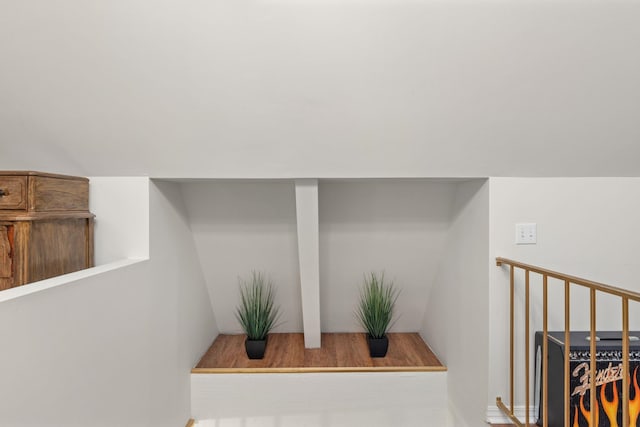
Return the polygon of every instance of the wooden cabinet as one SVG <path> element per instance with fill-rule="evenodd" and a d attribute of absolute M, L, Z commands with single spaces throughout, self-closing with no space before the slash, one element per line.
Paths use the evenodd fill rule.
<path fill-rule="evenodd" d="M 89 182 L 87 178 L 32 172 L 0 171 L 0 290 L 6 289 L 79 270 L 93 266 L 93 216 L 88 209 Z"/>

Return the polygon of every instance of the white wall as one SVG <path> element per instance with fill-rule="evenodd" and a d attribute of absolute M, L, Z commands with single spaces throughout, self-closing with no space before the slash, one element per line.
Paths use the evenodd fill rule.
<path fill-rule="evenodd" d="M 149 179 L 142 177 L 90 177 L 89 193 L 89 210 L 96 215 L 94 223 L 94 251 L 95 265 L 102 265 L 125 258 L 144 259 L 149 258 L 149 206 L 148 197 L 141 197 L 141 194 L 149 194 Z"/>
<path fill-rule="evenodd" d="M 485 180 L 475 180 L 456 184 L 453 214 L 441 260 L 437 268 L 437 274 L 426 298 L 422 299 L 426 305 L 421 334 L 448 369 L 449 404 L 456 426 L 480 426 L 484 419 L 486 408 L 484 403 L 487 393 L 489 344 L 488 340 L 489 296 L 488 250 L 489 234 L 489 183 Z"/>
<path fill-rule="evenodd" d="M 277 289 L 276 301 L 282 308 L 282 322 L 275 332 L 302 332 L 302 321 L 300 283 L 297 246 L 295 193 L 293 181 L 195 181 L 181 184 L 199 260 L 206 280 L 212 305 L 220 331 L 224 333 L 242 333 L 234 313 L 239 300 L 238 277 L 248 279 L 253 270 L 262 271 L 272 279 Z"/>
<path fill-rule="evenodd" d="M 451 216 L 456 184 L 448 181 L 410 180 L 344 180 L 320 182 L 319 197 L 320 223 L 320 301 L 322 332 L 344 332 L 363 331 L 354 315 L 364 275 L 372 272 L 385 273 L 385 278 L 394 282 L 401 291 L 397 301 L 397 320 L 391 331 L 416 331 L 420 329 L 426 298 L 441 258 Z"/>
<path fill-rule="evenodd" d="M 359 426 L 382 427 L 450 426 L 447 405 L 447 372 L 346 372 L 336 373 L 324 372 L 297 374 L 276 373 L 268 374 L 192 374 L 193 413 L 198 422 L 198 426 L 206 427 L 235 426 L 268 427 L 350 427 Z M 251 405 L 246 404 L 248 386 L 251 390 L 251 395 L 260 397 L 251 401 Z"/>
<path fill-rule="evenodd" d="M 0 94 L 0 169 L 40 169 L 89 175 L 148 175 L 154 177 L 370 177 L 639 175 L 640 131 L 635 107 L 640 96 L 639 1 L 476 1 L 396 0 L 214 1 L 142 0 L 99 2 L 34 0 L 27 2 L 4 2 L 0 22 Z"/>
<path fill-rule="evenodd" d="M 353 314 L 364 273 L 385 271 L 387 278 L 396 282 L 401 291 L 398 301 L 398 318 L 392 331 L 416 331 L 420 329 L 426 297 L 440 260 L 449 225 L 455 193 L 456 183 L 450 180 L 330 180 L 320 182 L 319 194 L 320 246 L 320 297 L 321 331 L 326 332 L 362 331 Z M 217 323 L 223 333 L 241 333 L 234 313 L 238 300 L 238 276 L 248 276 L 252 269 L 268 272 L 278 287 L 277 299 L 283 308 L 283 323 L 277 331 L 302 331 L 302 320 L 294 187 L 291 181 L 231 181 L 206 180 L 181 183 L 200 260 L 206 279 Z"/>
<path fill-rule="evenodd" d="M 150 202 L 151 220 L 151 253 L 152 269 L 149 276 L 147 299 L 152 309 L 148 319 L 150 329 L 146 337 L 152 356 L 144 361 L 146 380 L 153 393 L 154 406 L 148 414 L 150 426 L 180 426 L 190 418 L 190 369 L 195 366 L 219 333 L 209 300 L 208 290 L 198 258 L 179 184 L 152 181 Z"/>
<path fill-rule="evenodd" d="M 0 399 L 3 403 L 0 426 L 85 426 L 182 426 L 190 416 L 189 372 L 217 333 L 206 290 L 176 185 L 162 183 L 152 185 L 138 196 L 151 202 L 151 259 L 87 277 L 88 271 L 71 274 L 67 283 L 0 302 L 0 335 L 2 339 L 0 358 Z"/>
<path fill-rule="evenodd" d="M 146 363 L 152 355 L 152 348 L 143 338 L 154 328 L 148 320 L 151 309 L 147 294 L 148 261 L 4 302 L 0 310 L 0 335 L 3 339 L 2 352 L 0 356 L 0 393 L 3 403 L 0 425 L 4 427 L 23 426 L 83 426 L 88 423 L 97 426 L 130 425 L 148 425 L 148 417 L 154 407 L 153 379 L 146 368 Z"/>
<path fill-rule="evenodd" d="M 507 267 L 496 267 L 494 257 L 501 256 L 624 288 L 640 291 L 636 273 L 640 265 L 640 229 L 636 226 L 640 213 L 640 178 L 491 178 L 490 300 L 489 347 L 489 406 L 495 405 L 495 396 L 508 396 L 508 349 L 508 292 L 509 276 Z M 612 298 L 598 297 L 597 325 L 599 329 L 621 329 L 620 302 Z M 549 300 L 550 306 L 549 329 L 564 330 L 564 296 L 562 282 L 549 280 Z M 588 292 L 572 289 L 571 324 L 573 330 L 588 330 L 589 308 Z M 538 241 L 536 245 L 514 245 L 515 225 L 519 222 L 537 222 Z M 542 329 L 540 277 L 532 274 L 532 329 Z M 519 386 L 516 405 L 524 403 L 523 386 L 524 354 L 520 351 L 516 353 Z M 524 308 L 523 275 L 519 274 L 517 280 L 516 308 L 522 313 Z M 630 309 L 631 328 L 640 328 L 639 306 L 632 303 Z M 523 315 L 516 316 L 516 331 L 524 331 Z M 517 349 L 524 346 L 523 333 L 518 333 Z"/>

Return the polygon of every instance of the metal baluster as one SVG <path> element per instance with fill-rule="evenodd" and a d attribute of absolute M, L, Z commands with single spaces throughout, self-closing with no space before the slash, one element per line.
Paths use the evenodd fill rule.
<path fill-rule="evenodd" d="M 564 370 L 564 427 L 570 427 L 570 382 L 570 378 L 569 374 L 570 370 L 570 356 L 569 358 L 570 350 L 570 281 L 565 279 L 565 337 L 564 341 L 565 347 Z"/>
<path fill-rule="evenodd" d="M 530 366 L 529 368 L 530 360 L 530 336 L 529 332 L 530 322 L 530 274 L 529 270 L 525 270 L 525 388 L 526 386 L 525 395 L 525 427 L 529 427 L 530 385 Z"/>
<path fill-rule="evenodd" d="M 595 288 L 591 288 L 590 291 L 590 402 L 591 426 L 596 426 L 596 420 L 598 413 L 595 408 L 596 402 L 596 292 Z M 567 377 L 568 373 L 566 373 Z"/>
<path fill-rule="evenodd" d="M 548 276 L 543 274 L 543 332 L 542 355 L 542 370 L 541 374 L 542 384 L 542 395 L 543 415 L 542 413 L 543 421 L 543 427 L 548 427 L 548 348 Z"/>

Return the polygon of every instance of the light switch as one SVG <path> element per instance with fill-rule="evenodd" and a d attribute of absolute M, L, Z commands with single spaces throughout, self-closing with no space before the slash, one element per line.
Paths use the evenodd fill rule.
<path fill-rule="evenodd" d="M 517 223 L 516 226 L 516 231 L 515 244 L 537 244 L 537 223 Z"/>

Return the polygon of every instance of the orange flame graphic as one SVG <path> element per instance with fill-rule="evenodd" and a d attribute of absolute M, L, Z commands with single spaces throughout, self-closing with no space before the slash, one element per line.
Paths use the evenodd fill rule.
<path fill-rule="evenodd" d="M 580 409 L 583 416 L 587 421 L 589 426 L 592 427 L 591 422 L 591 410 L 587 411 L 584 405 L 584 396 L 587 394 L 583 394 L 580 398 Z M 595 426 L 599 426 L 599 408 L 597 400 L 595 402 Z"/>
<path fill-rule="evenodd" d="M 605 394 L 605 389 L 607 384 L 602 384 L 600 392 L 600 399 L 603 409 L 607 416 L 610 422 L 610 427 L 618 427 L 617 417 L 617 413 L 619 401 L 617 386 L 617 381 L 613 381 L 613 397 L 611 401 L 608 401 Z"/>
<path fill-rule="evenodd" d="M 606 390 L 607 382 L 600 387 L 600 396 L 599 400 L 602 405 L 603 410 L 607 416 L 611 427 L 619 427 L 617 416 L 619 405 L 619 398 L 618 394 L 617 381 L 612 381 L 612 399 L 610 402 L 606 396 Z M 633 373 L 633 400 L 629 395 L 629 426 L 636 427 L 640 414 L 640 388 L 637 376 L 640 366 L 636 366 Z M 587 422 L 588 427 L 592 427 L 591 422 L 592 409 L 586 410 L 584 402 L 585 394 L 580 395 L 579 405 L 581 414 Z M 574 417 L 572 427 L 580 427 L 579 420 L 578 407 L 574 405 Z M 595 418 L 596 422 L 595 426 L 599 426 L 599 403 L 597 398 L 595 404 Z"/>
<path fill-rule="evenodd" d="M 634 369 L 633 380 L 633 386 L 635 391 L 633 399 L 629 399 L 629 408 L 630 426 L 636 426 L 637 419 L 640 412 L 640 388 L 638 385 L 637 376 L 638 366 Z"/>

